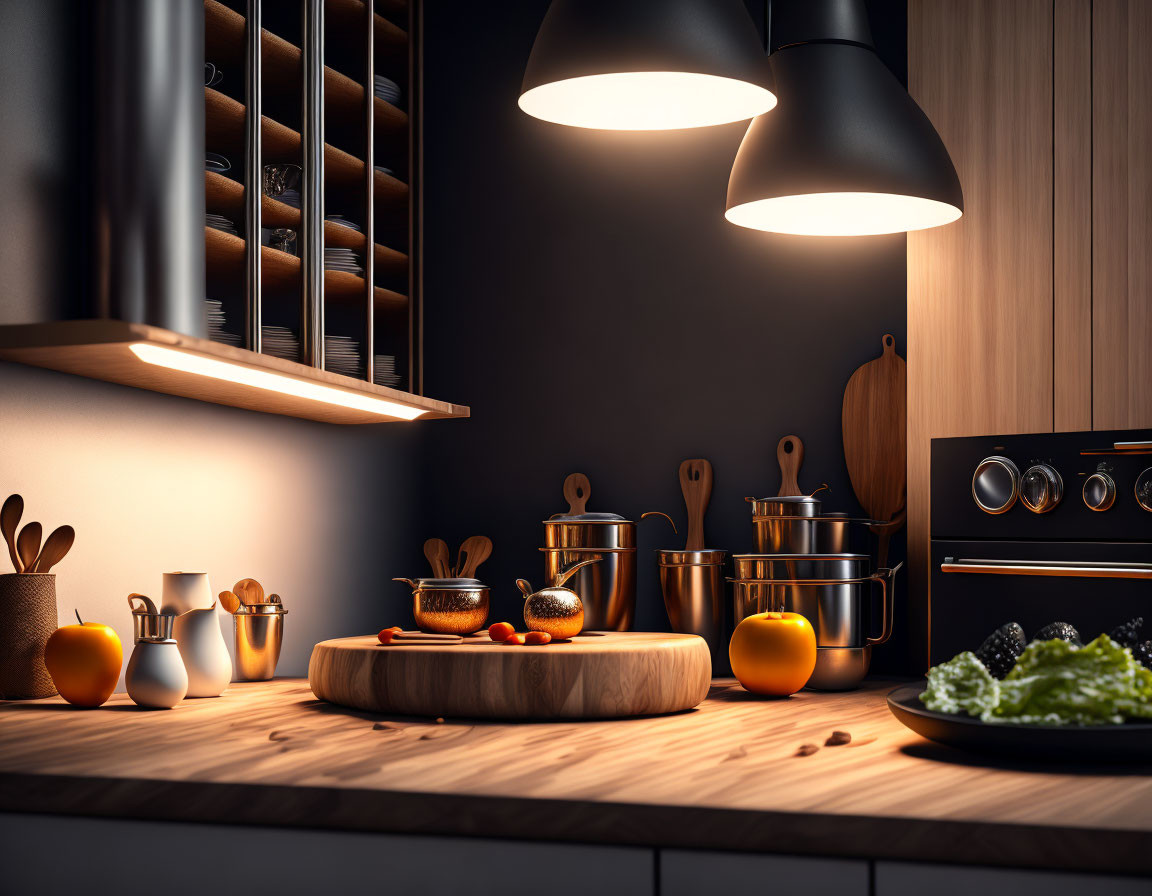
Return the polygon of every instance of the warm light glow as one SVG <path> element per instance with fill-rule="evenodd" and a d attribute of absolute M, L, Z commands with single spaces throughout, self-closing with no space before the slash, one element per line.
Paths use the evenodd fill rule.
<path fill-rule="evenodd" d="M 794 195 L 764 199 L 732 207 L 724 213 L 728 221 L 741 226 L 764 231 L 802 235 L 829 236 L 875 235 L 918 230 L 947 224 L 961 217 L 962 211 L 953 205 L 925 198 L 885 193 L 843 192 Z"/>
<path fill-rule="evenodd" d="M 154 365 L 278 393 L 380 415 L 382 417 L 413 420 L 427 411 L 373 396 L 224 361 L 199 354 L 145 343 L 137 343 L 129 346 L 132 352 L 143 361 Z"/>
<path fill-rule="evenodd" d="M 745 81 L 705 74 L 678 72 L 627 72 L 586 76 L 541 85 L 526 92 L 518 99 L 521 109 L 534 117 L 559 124 L 596 129 L 642 130 L 675 129 L 715 125 L 753 118 L 776 107 L 777 97 L 769 90 Z"/>

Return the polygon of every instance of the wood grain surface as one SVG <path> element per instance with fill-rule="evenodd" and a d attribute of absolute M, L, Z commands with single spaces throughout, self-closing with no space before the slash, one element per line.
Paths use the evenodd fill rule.
<path fill-rule="evenodd" d="M 1092 430 L 1092 80 L 1091 76 L 1092 0 L 1053 0 L 1053 184 L 1054 188 L 1053 241 L 1053 372 L 1053 430 L 1070 432 Z"/>
<path fill-rule="evenodd" d="M 908 234 L 908 545 L 910 598 L 904 619 L 898 621 L 913 649 L 910 668 L 927 668 L 929 601 L 928 557 L 930 439 L 940 437 L 1052 431 L 1053 420 L 1053 0 L 949 0 L 910 0 L 908 7 L 909 90 L 938 131 L 953 160 L 964 191 L 965 214 L 957 223 Z"/>
<path fill-rule="evenodd" d="M 1092 328 L 1092 429 L 1115 429 L 1152 426 L 1152 287 L 1152 167 L 1148 158 L 1152 140 L 1152 58 L 1147 49 L 1152 40 L 1152 4 L 1146 0 L 1095 0 L 1092 9 Z"/>
<path fill-rule="evenodd" d="M 708 698 L 695 710 L 659 717 L 592 722 L 496 723 L 448 717 L 443 722 L 345 710 L 316 700 L 303 680 L 232 684 L 222 699 L 188 700 L 172 711 L 139 711 L 120 693 L 100 710 L 78 710 L 57 699 L 0 704 L 0 810 L 583 842 L 884 858 L 936 862 L 1152 873 L 1152 768 L 1071 767 L 989 762 L 931 744 L 899 725 L 886 708 L 884 695 L 895 683 L 877 683 L 848 694 L 801 693 L 782 701 L 755 698 L 729 680 L 715 680 Z M 851 733 L 851 745 L 822 747 L 834 729 Z M 821 746 L 813 756 L 794 755 L 803 743 Z"/>
<path fill-rule="evenodd" d="M 433 717 L 454 715 L 510 719 L 593 719 L 666 713 L 693 708 L 707 696 L 711 674 L 710 652 L 705 641 L 694 635 L 647 633 L 587 632 L 569 641 L 540 646 L 512 646 L 494 642 L 485 633 L 451 645 L 419 644 L 401 648 L 380 645 L 375 636 L 324 641 L 315 646 L 309 665 L 309 682 L 317 698 L 358 709 Z"/>

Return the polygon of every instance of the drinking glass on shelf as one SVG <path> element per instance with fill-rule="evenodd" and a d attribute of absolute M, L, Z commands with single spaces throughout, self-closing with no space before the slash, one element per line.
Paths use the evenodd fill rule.
<path fill-rule="evenodd" d="M 299 183 L 302 173 L 301 167 L 294 164 L 268 164 L 263 167 L 263 193 L 272 198 L 279 197 L 287 191 L 295 189 Z"/>
<path fill-rule="evenodd" d="M 296 246 L 297 236 L 296 231 L 290 228 L 278 228 L 272 231 L 271 240 L 271 248 L 290 254 L 296 255 Z"/>

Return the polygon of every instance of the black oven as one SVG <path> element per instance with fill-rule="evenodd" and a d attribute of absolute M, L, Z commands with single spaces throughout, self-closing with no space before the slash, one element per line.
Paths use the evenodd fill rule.
<path fill-rule="evenodd" d="M 1086 641 L 1136 616 L 1146 617 L 1145 636 L 1152 638 L 1152 430 L 937 439 L 932 441 L 930 659 L 934 665 L 964 650 L 974 650 L 991 631 L 1008 621 L 1018 621 L 1029 636 L 1051 621 L 1066 621 L 1075 626 Z"/>

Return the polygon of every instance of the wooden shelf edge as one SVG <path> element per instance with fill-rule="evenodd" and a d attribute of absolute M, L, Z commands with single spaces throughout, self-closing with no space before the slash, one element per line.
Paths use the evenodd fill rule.
<path fill-rule="evenodd" d="M 239 408 L 330 423 L 353 424 L 390 422 L 375 414 L 178 371 L 143 363 L 128 348 L 138 343 L 181 349 L 251 369 L 284 375 L 297 380 L 388 400 L 427 412 L 417 419 L 456 419 L 470 417 L 470 408 L 381 386 L 285 360 L 146 325 L 115 320 L 99 319 L 0 326 L 0 359 L 125 385 Z"/>

